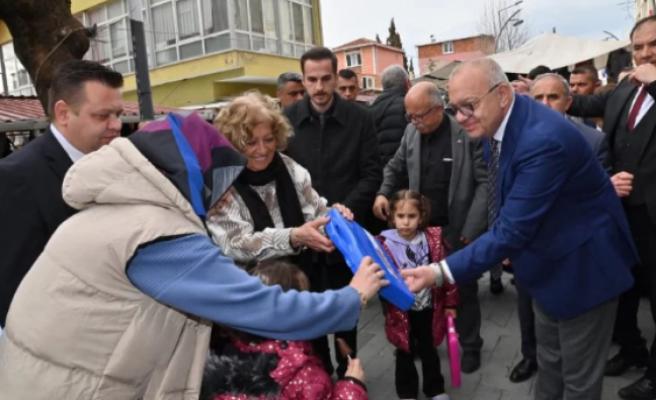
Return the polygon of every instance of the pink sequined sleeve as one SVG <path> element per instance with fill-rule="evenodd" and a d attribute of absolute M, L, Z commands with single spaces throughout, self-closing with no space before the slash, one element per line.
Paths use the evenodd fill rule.
<path fill-rule="evenodd" d="M 457 307 L 460 301 L 459 298 L 459 294 L 456 285 L 452 284 L 453 283 L 446 282 L 444 286 L 444 290 L 446 291 L 445 300 L 445 306 L 448 308 L 453 308 Z"/>
<path fill-rule="evenodd" d="M 339 380 L 336 384 L 333 390 L 331 400 L 368 400 L 368 396 L 367 392 L 364 387 L 354 382 L 347 380 Z"/>
<path fill-rule="evenodd" d="M 311 365 L 301 369 L 283 390 L 281 399 L 290 400 L 330 400 L 332 391 L 332 382 L 330 378 L 321 366 Z"/>

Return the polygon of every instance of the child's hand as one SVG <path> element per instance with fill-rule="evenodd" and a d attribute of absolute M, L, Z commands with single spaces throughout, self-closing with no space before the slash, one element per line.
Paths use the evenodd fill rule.
<path fill-rule="evenodd" d="M 365 375 L 361 363 L 359 359 L 355 358 L 356 359 L 350 359 L 349 361 L 347 370 L 345 374 L 345 378 L 346 377 L 354 378 L 365 384 Z"/>
<path fill-rule="evenodd" d="M 457 317 L 457 313 L 456 309 L 450 308 L 446 308 L 445 311 L 445 315 L 447 318 L 450 314 L 451 315 L 455 318 Z"/>

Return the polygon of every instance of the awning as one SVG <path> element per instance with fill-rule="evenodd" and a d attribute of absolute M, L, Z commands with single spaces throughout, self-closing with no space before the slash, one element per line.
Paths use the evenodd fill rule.
<path fill-rule="evenodd" d="M 609 53 L 630 45 L 630 40 L 614 41 L 591 40 L 558 35 L 553 33 L 544 33 L 531 40 L 519 48 L 510 51 L 488 56 L 498 62 L 506 73 L 516 73 L 527 74 L 534 68 L 541 65 L 554 69 L 573 66 L 578 63 L 593 59 L 596 67 L 600 69 L 605 67 L 607 59 Z"/>

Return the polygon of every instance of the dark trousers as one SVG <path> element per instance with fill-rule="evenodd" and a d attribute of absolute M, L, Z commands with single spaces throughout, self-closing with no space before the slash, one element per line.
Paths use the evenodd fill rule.
<path fill-rule="evenodd" d="M 651 350 L 647 351 L 646 340 L 642 337 L 638 326 L 637 315 L 642 293 L 647 294 L 650 301 L 652 317 L 656 324 L 656 223 L 650 218 L 646 206 L 635 206 L 633 207 L 624 207 L 627 217 L 638 252 L 641 261 L 641 265 L 634 268 L 633 273 L 636 283 L 633 287 L 620 297 L 613 338 L 621 347 L 620 352 L 628 357 L 643 357 L 650 353 L 650 362 L 646 376 L 656 380 L 656 340 L 652 343 Z"/>
<path fill-rule="evenodd" d="M 445 393 L 445 384 L 440 368 L 440 360 L 436 349 L 433 345 L 432 320 L 434 311 L 431 307 L 420 311 L 409 311 L 410 343 L 415 342 L 415 346 L 411 346 L 411 353 L 406 353 L 400 350 L 396 350 L 396 362 L 395 381 L 397 393 L 400 399 L 417 399 L 419 394 L 419 376 L 414 362 L 415 352 L 419 355 L 422 364 L 423 386 L 423 392 L 429 398 Z"/>
<path fill-rule="evenodd" d="M 536 355 L 536 349 L 537 347 L 535 329 L 535 315 L 533 307 L 533 300 L 530 294 L 518 281 L 515 281 L 515 286 L 517 293 L 517 304 L 520 327 L 521 339 L 521 348 L 523 359 L 535 362 L 537 362 Z"/>
<path fill-rule="evenodd" d="M 328 264 L 324 262 L 320 262 L 315 265 L 323 271 L 323 279 L 322 290 L 316 291 L 331 290 L 337 290 L 349 285 L 353 277 L 353 273 L 346 263 Z M 349 331 L 336 332 L 334 335 L 335 340 L 334 344 L 335 352 L 335 357 L 338 365 L 337 370 L 337 374 L 339 378 L 343 378 L 348 366 L 348 359 L 341 354 L 336 340 L 340 338 L 346 342 L 353 352 L 352 356 L 354 359 L 357 355 L 357 326 Z M 327 336 L 313 340 L 313 346 L 315 351 L 324 364 L 326 371 L 331 375 L 334 369 L 332 364 Z M 320 257 L 319 260 L 325 260 L 325 257 Z"/>
<path fill-rule="evenodd" d="M 477 281 L 464 285 L 458 285 L 460 301 L 456 309 L 458 316 L 455 320 L 457 330 L 460 344 L 464 352 L 472 351 L 476 352 L 480 351 L 483 345 L 483 340 L 480 335 L 481 323 L 481 310 L 478 295 L 479 286 Z"/>

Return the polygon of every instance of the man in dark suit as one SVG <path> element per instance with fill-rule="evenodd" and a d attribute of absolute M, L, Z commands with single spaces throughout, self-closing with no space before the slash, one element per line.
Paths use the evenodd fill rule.
<path fill-rule="evenodd" d="M 337 58 L 328 48 L 316 47 L 307 51 L 300 59 L 304 85 L 307 91 L 304 99 L 286 108 L 284 114 L 290 122 L 294 132 L 286 151 L 289 156 L 309 171 L 314 189 L 331 204 L 340 203 L 352 210 L 358 222 L 363 225 L 373 203 L 376 191 L 380 185 L 382 173 L 373 119 L 368 109 L 354 102 L 343 99 L 336 93 L 337 79 Z M 327 289 L 339 289 L 348 285 L 354 276 L 341 255 L 332 253 L 328 254 L 315 254 L 313 265 L 308 273 L 313 290 L 321 291 L 321 272 L 325 275 Z M 321 338 L 315 342 L 315 347 L 328 371 L 332 374 L 332 365 L 327 339 Z M 353 351 L 357 351 L 357 328 L 347 332 L 338 332 L 334 337 L 344 339 Z M 336 357 L 338 362 L 337 375 L 343 377 L 348 367 L 348 359 L 337 350 Z"/>
<path fill-rule="evenodd" d="M 387 220 L 389 213 L 388 199 L 408 181 L 410 189 L 425 196 L 431 203 L 431 226 L 441 226 L 445 228 L 445 235 L 456 250 L 462 248 L 482 234 L 487 228 L 487 170 L 480 141 L 469 139 L 460 125 L 451 117 L 443 112 L 444 105 L 438 89 L 432 83 L 422 82 L 412 87 L 406 96 L 405 105 L 409 122 L 399 148 L 384 170 L 384 178 L 374 206 L 374 213 L 380 220 Z M 480 366 L 480 353 L 483 341 L 480 335 L 481 313 L 478 295 L 478 282 L 459 286 L 460 300 L 456 322 L 463 353 L 461 366 L 464 373 L 474 373 Z"/>
<path fill-rule="evenodd" d="M 3 248 L 0 260 L 0 326 L 4 326 L 11 300 L 22 279 L 42 252 L 47 242 L 58 226 L 74 213 L 73 209 L 63 202 L 62 187 L 64 176 L 73 163 L 87 154 L 94 151 L 119 136 L 121 128 L 122 100 L 120 89 L 123 84 L 122 75 L 96 63 L 85 61 L 71 61 L 61 66 L 56 73 L 49 92 L 49 115 L 52 122 L 46 133 L 10 156 L 0 160 L 0 242 Z"/>
<path fill-rule="evenodd" d="M 619 376 L 632 367 L 649 368 L 642 379 L 619 391 L 620 398 L 628 400 L 656 399 L 656 339 L 649 352 L 637 324 L 637 314 L 642 290 L 647 289 L 651 304 L 652 316 L 656 323 L 656 139 L 656 108 L 654 104 L 656 92 L 656 18 L 652 16 L 638 22 L 631 33 L 634 58 L 637 69 L 613 90 L 607 93 L 593 96 L 575 97 L 569 112 L 573 115 L 588 117 L 604 117 L 603 125 L 609 139 L 611 164 L 614 174 L 612 180 L 623 203 L 642 264 L 633 271 L 637 284 L 620 298 L 614 339 L 621 347 L 620 353 L 608 361 L 606 375 Z"/>
<path fill-rule="evenodd" d="M 533 300 L 529 293 L 521 284 L 516 282 L 518 308 L 517 306 L 521 333 L 521 350 L 523 358 L 513 369 L 509 377 L 510 381 L 517 383 L 528 380 L 537 370 L 537 346 L 535 332 L 535 317 L 532 306 Z M 570 86 L 562 76 L 554 73 L 546 73 L 536 77 L 531 86 L 530 96 L 537 101 L 565 116 L 572 101 Z M 600 163 L 608 170 L 607 166 L 608 148 L 604 134 L 581 123 L 572 121 L 589 144 Z"/>
<path fill-rule="evenodd" d="M 639 262 L 628 224 L 613 185 L 586 141 L 573 124 L 557 113 L 524 96 L 515 96 L 504 72 L 496 62 L 490 59 L 464 61 L 452 73 L 449 86 L 450 98 L 458 120 L 471 137 L 484 138 L 489 171 L 488 211 L 497 217 L 490 229 L 471 244 L 437 264 L 402 272 L 413 291 L 448 280 L 457 283 L 472 281 L 507 258 L 513 262 L 516 282 L 525 287 L 533 299 L 536 322 L 538 373 L 535 398 L 539 400 L 597 400 L 601 398 L 604 365 L 610 345 L 618 297 L 634 284 L 630 269 Z"/>

